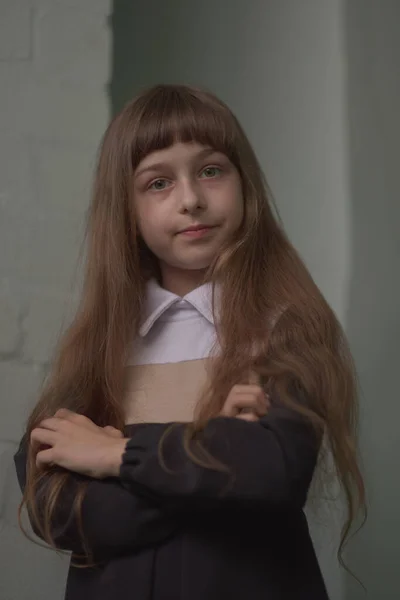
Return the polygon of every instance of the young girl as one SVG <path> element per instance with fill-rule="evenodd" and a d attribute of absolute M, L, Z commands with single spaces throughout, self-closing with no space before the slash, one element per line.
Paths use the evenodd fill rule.
<path fill-rule="evenodd" d="M 66 593 L 68 600 L 130 598 L 137 600 L 262 600 L 325 600 L 327 595 L 309 535 L 303 509 L 324 437 L 333 456 L 349 507 L 344 539 L 364 499 L 363 483 L 357 463 L 354 437 L 356 396 L 351 358 L 338 322 L 272 213 L 261 169 L 246 137 L 232 112 L 211 94 L 183 86 L 157 86 L 132 101 L 110 124 L 101 147 L 90 214 L 87 270 L 80 309 L 64 338 L 39 403 L 32 414 L 15 461 L 33 531 L 54 547 L 73 552 Z"/>

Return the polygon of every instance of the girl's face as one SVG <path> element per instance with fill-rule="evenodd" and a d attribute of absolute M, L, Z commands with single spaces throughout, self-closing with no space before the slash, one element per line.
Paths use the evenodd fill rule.
<path fill-rule="evenodd" d="M 196 143 L 175 143 L 171 147 L 149 154 L 139 163 L 134 176 L 134 203 L 140 232 L 146 244 L 159 260 L 164 286 L 167 287 L 166 280 L 190 272 L 192 279 L 196 272 L 202 276 L 220 250 L 222 245 L 231 238 L 241 224 L 243 217 L 243 202 L 241 180 L 238 171 L 225 155 Z"/>

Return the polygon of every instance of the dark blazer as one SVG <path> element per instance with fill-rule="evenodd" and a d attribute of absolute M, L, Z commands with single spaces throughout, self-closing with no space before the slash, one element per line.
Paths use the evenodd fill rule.
<path fill-rule="evenodd" d="M 184 425 L 176 424 L 167 432 L 162 447 L 165 464 L 160 464 L 160 441 L 170 424 L 144 424 L 128 426 L 125 433 L 129 439 L 118 479 L 95 480 L 71 473 L 69 482 L 57 507 L 52 530 L 57 547 L 81 554 L 83 550 L 78 524 L 72 507 L 78 481 L 86 481 L 87 489 L 82 509 L 84 531 L 98 566 L 88 568 L 70 567 L 66 593 L 66 600 L 116 600 L 120 598 L 138 600 L 326 600 L 327 594 L 312 544 L 303 510 L 318 455 L 319 439 L 305 418 L 273 403 L 267 416 L 256 423 L 222 417 L 211 420 L 201 435 L 202 446 L 229 468 L 225 470 L 207 470 L 191 460 L 183 449 Z M 23 440 L 15 457 L 17 474 L 22 490 L 26 479 L 26 440 Z M 46 479 L 37 496 L 39 510 L 47 489 Z"/>

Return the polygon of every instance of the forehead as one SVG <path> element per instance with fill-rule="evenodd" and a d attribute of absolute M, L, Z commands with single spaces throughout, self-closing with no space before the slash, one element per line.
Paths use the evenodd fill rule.
<path fill-rule="evenodd" d="M 169 147 L 151 152 L 141 160 L 135 172 L 139 173 L 142 170 L 157 164 L 174 163 L 183 161 L 188 162 L 208 157 L 209 156 L 218 152 L 209 146 L 203 145 L 197 142 L 176 142 Z"/>

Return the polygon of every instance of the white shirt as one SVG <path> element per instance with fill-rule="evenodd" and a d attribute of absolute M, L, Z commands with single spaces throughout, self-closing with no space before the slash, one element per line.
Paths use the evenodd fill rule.
<path fill-rule="evenodd" d="M 174 421 L 187 422 L 193 420 L 196 408 L 209 379 L 208 368 L 209 360 L 218 349 L 212 309 L 212 284 L 206 284 L 194 290 L 182 298 L 160 287 L 156 281 L 152 280 L 147 284 L 145 308 L 139 334 L 133 342 L 127 363 L 126 387 L 124 397 L 125 423 L 150 422 L 167 422 Z"/>
<path fill-rule="evenodd" d="M 128 366 L 152 364 L 161 364 L 208 358 L 216 344 L 216 334 L 212 306 L 212 285 L 207 283 L 192 291 L 183 298 L 160 287 L 156 280 L 150 280 L 147 285 L 144 314 L 137 339 L 134 341 L 128 360 Z"/>

